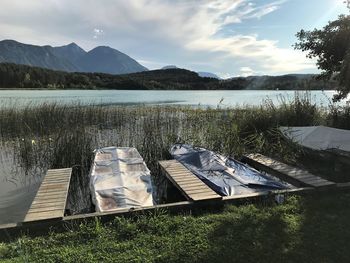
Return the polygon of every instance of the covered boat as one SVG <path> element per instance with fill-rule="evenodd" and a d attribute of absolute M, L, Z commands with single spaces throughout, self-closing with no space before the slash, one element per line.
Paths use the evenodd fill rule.
<path fill-rule="evenodd" d="M 350 153 L 350 130 L 345 130 L 322 126 L 310 126 L 306 127 L 280 127 L 280 131 L 288 138 L 297 143 L 305 147 L 315 150 L 328 150 L 342 152 L 346 153 Z"/>
<path fill-rule="evenodd" d="M 138 152 L 136 148 L 122 147 L 107 147 L 95 150 L 95 158 L 90 173 L 90 188 L 92 195 L 92 199 L 97 212 L 102 212 L 125 208 L 149 206 L 153 205 L 152 186 L 150 172 L 141 156 Z"/>
<path fill-rule="evenodd" d="M 292 186 L 273 177 L 261 173 L 247 165 L 236 160 L 216 153 L 203 148 L 199 148 L 184 144 L 176 144 L 172 146 L 170 151 L 173 158 L 181 163 L 217 193 L 224 196 L 229 196 L 247 194 L 261 191 L 283 189 L 290 188 Z"/>

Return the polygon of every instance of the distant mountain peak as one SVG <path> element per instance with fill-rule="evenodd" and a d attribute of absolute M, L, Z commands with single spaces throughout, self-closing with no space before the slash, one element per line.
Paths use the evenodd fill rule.
<path fill-rule="evenodd" d="M 100 72 L 112 74 L 125 74 L 138 72 L 147 71 L 148 69 L 141 65 L 135 60 L 129 56 L 119 51 L 108 46 L 98 46 L 91 50 L 84 56 L 78 60 L 78 64 L 82 70 L 86 72 Z"/>
<path fill-rule="evenodd" d="M 162 70 L 171 69 L 178 69 L 178 67 L 174 65 L 169 65 L 165 66 L 161 68 Z"/>
<path fill-rule="evenodd" d="M 83 50 L 83 48 L 82 48 L 74 42 L 71 42 L 71 43 L 65 46 L 65 47 L 75 49 Z"/>
<path fill-rule="evenodd" d="M 85 52 L 86 51 L 74 42 L 70 42 L 72 43 L 66 45 L 54 47 L 54 48 L 59 49 L 72 49 L 81 50 Z"/>
<path fill-rule="evenodd" d="M 77 47 L 75 46 L 79 47 L 75 42 L 72 42 L 66 46 L 72 46 Z"/>
<path fill-rule="evenodd" d="M 87 52 L 74 42 L 64 46 L 53 47 L 48 45 L 44 46 L 40 46 L 25 44 L 12 40 L 9 39 L 0 41 L 0 62 L 6 62 L 41 67 L 55 70 L 89 72 L 96 72 L 114 74 L 125 74 L 149 70 L 138 63 L 138 62 L 127 55 L 119 51 L 108 46 L 99 46 Z"/>
<path fill-rule="evenodd" d="M 204 77 L 211 78 L 219 79 L 221 78 L 216 75 L 216 74 L 209 72 L 197 72 L 200 77 Z"/>
<path fill-rule="evenodd" d="M 5 39 L 1 41 L 0 42 L 1 43 L 21 43 L 14 40 L 9 39 Z"/>

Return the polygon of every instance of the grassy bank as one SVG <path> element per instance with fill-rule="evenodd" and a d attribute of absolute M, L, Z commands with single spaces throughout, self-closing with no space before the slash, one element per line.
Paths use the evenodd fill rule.
<path fill-rule="evenodd" d="M 350 193 L 341 193 L 329 195 L 311 195 L 304 197 L 289 196 L 283 205 L 277 205 L 272 202 L 265 202 L 261 204 L 248 204 L 240 207 L 228 206 L 218 213 L 207 214 L 203 212 L 198 214 L 168 215 L 165 211 L 129 219 L 117 218 L 112 222 L 104 226 L 98 221 L 79 225 L 62 233 L 50 233 L 44 237 L 31 238 L 24 236 L 11 243 L 0 243 L 0 262 L 7 262 L 348 262 L 350 252 L 347 245 L 350 241 Z"/>

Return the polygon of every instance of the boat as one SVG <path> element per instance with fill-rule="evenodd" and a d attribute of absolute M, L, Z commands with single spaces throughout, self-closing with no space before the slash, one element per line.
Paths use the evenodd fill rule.
<path fill-rule="evenodd" d="M 171 147 L 170 152 L 173 158 L 180 162 L 189 170 L 205 183 L 213 190 L 220 195 L 225 196 L 241 195 L 271 190 L 286 189 L 293 187 L 289 184 L 279 179 L 269 175 L 261 173 L 248 165 L 241 162 L 233 158 L 227 157 L 204 148 L 194 146 L 187 144 L 176 144 Z"/>
<path fill-rule="evenodd" d="M 324 157 L 328 159 L 335 158 L 339 161 L 345 164 L 350 164 L 350 130 L 339 129 L 330 127 L 322 126 L 304 126 L 300 127 L 281 127 L 279 128 L 282 134 L 287 138 L 301 146 L 317 154 L 321 157 Z"/>
<path fill-rule="evenodd" d="M 112 146 L 98 149 L 95 150 L 95 155 L 90 174 L 90 188 L 92 196 L 92 201 L 97 212 L 105 212 L 120 209 L 140 207 L 154 206 L 153 191 L 150 171 L 147 167 L 143 159 L 135 147 L 116 147 Z"/>

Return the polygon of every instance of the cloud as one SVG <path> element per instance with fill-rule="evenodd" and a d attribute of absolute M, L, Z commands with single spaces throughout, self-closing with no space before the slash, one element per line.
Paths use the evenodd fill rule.
<path fill-rule="evenodd" d="M 210 70 L 227 74 L 240 74 L 240 69 L 243 65 L 268 74 L 294 72 L 314 68 L 314 64 L 306 60 L 304 55 L 291 49 L 280 48 L 277 40 L 263 39 L 257 35 L 246 35 L 233 33 L 229 29 L 242 25 L 248 20 L 260 19 L 279 9 L 287 1 L 260 1 L 238 0 L 131 0 L 127 1 L 107 0 L 102 1 L 86 0 L 48 0 L 44 1 L 34 0 L 2 0 L 0 12 L 0 38 L 13 38 L 26 43 L 59 45 L 74 41 L 87 50 L 98 45 L 109 45 L 145 62 L 145 66 L 152 68 L 163 63 L 153 61 L 165 61 L 169 64 L 175 64 L 180 67 L 189 67 L 194 66 L 196 71 L 205 71 Z"/>
<path fill-rule="evenodd" d="M 93 38 L 96 39 L 100 36 L 104 34 L 104 31 L 101 29 L 94 28 L 93 33 Z"/>
<path fill-rule="evenodd" d="M 241 67 L 240 70 L 240 74 L 241 72 L 240 76 L 244 77 L 251 76 L 257 73 L 258 72 L 256 72 L 252 69 L 249 67 Z"/>

